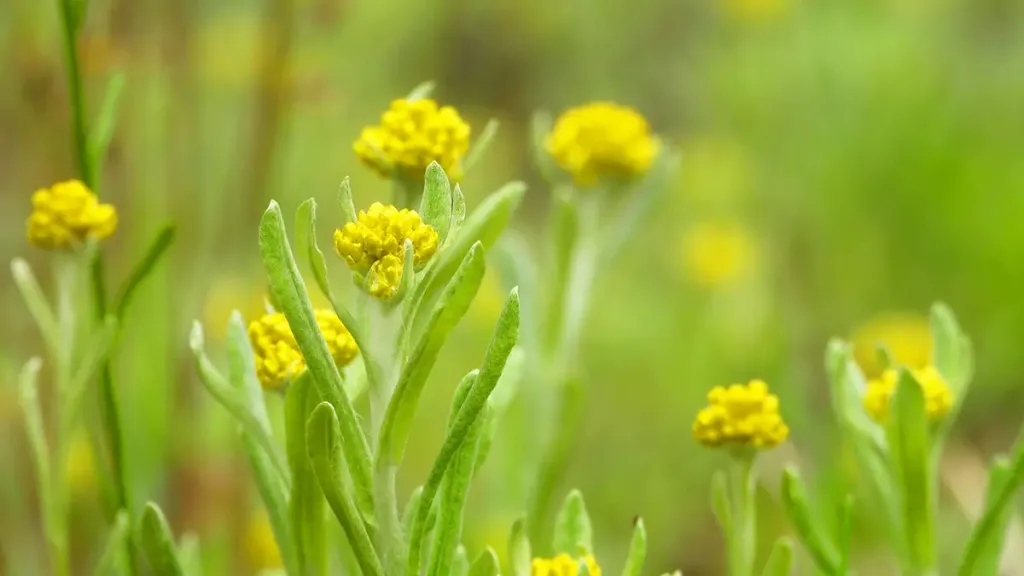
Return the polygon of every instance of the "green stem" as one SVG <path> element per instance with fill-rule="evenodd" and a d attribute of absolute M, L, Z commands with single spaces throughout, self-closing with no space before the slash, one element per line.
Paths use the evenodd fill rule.
<path fill-rule="evenodd" d="M 87 187 L 96 192 L 96 168 L 89 147 L 85 115 L 87 111 L 80 65 L 77 53 L 78 28 L 84 14 L 77 14 L 73 0 L 59 0 L 71 114 L 75 157 L 80 178 Z M 105 360 L 100 369 L 101 416 L 111 457 L 117 507 L 128 511 L 129 505 L 123 453 L 123 440 L 120 424 L 120 417 L 109 359 Z M 106 314 L 106 293 L 101 255 L 97 252 L 91 264 L 91 292 L 97 318 L 102 321 Z M 138 574 L 136 556 L 130 553 L 129 574 Z M 130 541 L 127 546 L 132 552 Z"/>
<path fill-rule="evenodd" d="M 55 573 L 60 576 L 68 576 L 70 572 L 68 519 L 68 491 L 66 469 L 68 447 L 72 431 L 64 424 L 70 420 L 64 412 L 68 407 L 66 401 L 72 382 L 76 326 L 74 298 L 76 290 L 77 262 L 72 258 L 62 254 L 57 256 L 54 267 L 57 298 L 58 344 L 53 360 L 56 368 L 56 392 L 55 415 L 56 429 L 49 485 L 43 488 L 48 491 L 46 510 L 47 537 L 51 547 L 52 560 Z"/>
<path fill-rule="evenodd" d="M 755 505 L 756 485 L 753 473 L 753 453 L 734 454 L 728 474 L 732 516 L 732 534 L 728 535 L 729 571 L 730 576 L 753 576 L 756 549 L 756 509 Z"/>

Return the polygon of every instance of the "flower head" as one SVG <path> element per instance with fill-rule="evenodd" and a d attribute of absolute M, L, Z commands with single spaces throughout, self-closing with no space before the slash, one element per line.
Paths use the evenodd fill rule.
<path fill-rule="evenodd" d="M 746 384 L 734 384 L 728 387 L 719 386 L 712 389 L 708 395 L 709 405 L 699 412 L 693 424 L 693 433 L 696 439 L 704 445 L 713 447 L 729 444 L 760 448 L 771 448 L 783 442 L 788 436 L 789 431 L 780 414 L 778 397 L 770 393 L 766 384 L 760 380 L 753 380 Z"/>
<path fill-rule="evenodd" d="M 947 414 L 952 407 L 953 401 L 952 394 L 945 380 L 934 366 L 927 366 L 920 369 L 911 369 L 912 374 L 921 387 L 924 394 L 925 406 L 928 417 L 932 420 L 938 420 Z M 879 378 L 869 380 L 864 396 L 864 407 L 875 421 L 884 422 L 888 416 L 891 401 L 896 391 L 899 379 L 899 371 L 895 369 L 886 369 Z"/>
<path fill-rule="evenodd" d="M 72 248 L 90 238 L 103 239 L 113 234 L 117 225 L 117 213 L 112 205 L 99 203 L 97 197 L 81 182 L 76 179 L 55 184 L 51 187 L 37 190 L 32 197 L 33 211 L 27 221 L 27 237 L 30 243 L 40 248 L 48 250 L 64 250 Z"/>
<path fill-rule="evenodd" d="M 413 100 L 399 99 L 392 101 L 390 108 L 381 116 L 381 125 L 364 128 L 359 138 L 354 144 L 354 150 L 359 159 L 384 177 L 398 176 L 413 179 L 422 179 L 426 168 L 434 161 L 438 162 L 451 178 L 458 179 L 461 172 L 460 161 L 469 148 L 470 127 L 452 106 L 440 106 L 432 99 L 422 98 Z"/>
<path fill-rule="evenodd" d="M 274 312 L 263 316 L 249 325 L 249 335 L 254 350 L 257 375 L 264 389 L 277 389 L 306 369 L 305 361 L 284 315 Z M 333 311 L 325 310 L 315 310 L 316 321 L 328 345 L 329 350 L 335 362 L 340 368 L 352 361 L 358 353 L 354 339 Z"/>
<path fill-rule="evenodd" d="M 590 576 L 600 576 L 601 570 L 594 557 L 590 555 L 577 559 L 570 556 L 568 554 L 562 553 L 551 559 L 537 558 L 533 559 L 531 565 L 531 576 L 577 576 L 581 564 L 586 566 Z"/>
<path fill-rule="evenodd" d="M 636 177 L 648 171 L 659 151 L 659 143 L 653 136 L 644 117 L 631 108 L 607 102 L 597 102 L 568 110 L 558 117 L 553 129 L 546 139 L 546 148 L 558 165 L 570 174 L 578 186 L 593 186 L 604 177 Z"/>
<path fill-rule="evenodd" d="M 720 287 L 741 278 L 753 267 L 757 250 L 753 239 L 743 227 L 733 224 L 701 223 L 688 230 L 683 238 L 684 261 L 687 274 L 693 281 L 706 288 Z"/>
<path fill-rule="evenodd" d="M 878 346 L 884 346 L 895 363 L 913 369 L 922 369 L 930 364 L 932 352 L 932 336 L 928 318 L 918 313 L 902 313 L 896 312 L 878 316 L 869 320 L 855 329 L 852 336 L 854 358 L 866 376 L 870 379 L 881 377 L 886 368 L 879 356 Z"/>
<path fill-rule="evenodd" d="M 406 209 L 399 210 L 393 206 L 373 203 L 367 211 L 360 211 L 356 221 L 347 223 L 343 228 L 335 231 L 334 238 L 335 251 L 352 269 L 362 273 L 371 272 L 370 292 L 376 297 L 386 299 L 397 291 L 404 264 L 404 247 L 406 240 L 412 241 L 415 266 L 423 264 L 436 253 L 439 243 L 439 236 L 433 227 L 424 223 L 417 212 Z"/>

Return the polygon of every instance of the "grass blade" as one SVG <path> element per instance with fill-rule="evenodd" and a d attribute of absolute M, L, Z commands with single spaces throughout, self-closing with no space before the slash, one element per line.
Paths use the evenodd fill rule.
<path fill-rule="evenodd" d="M 180 562 L 172 533 L 165 517 L 157 504 L 148 501 L 141 518 L 139 539 L 143 554 L 155 576 L 185 576 L 184 570 Z"/>
<path fill-rule="evenodd" d="M 176 229 L 174 224 L 166 224 L 160 230 L 143 255 L 142 259 L 138 261 L 121 287 L 114 305 L 115 315 L 119 320 L 123 319 L 132 298 L 143 281 L 150 275 L 172 244 L 174 239 Z"/>
<path fill-rule="evenodd" d="M 15 258 L 11 263 L 11 271 L 16 285 L 50 352 L 52 357 L 56 358 L 59 344 L 59 330 L 56 316 L 41 289 L 35 276 L 27 262 L 19 258 Z"/>
<path fill-rule="evenodd" d="M 637 518 L 634 525 L 634 529 L 622 574 L 625 576 L 640 576 L 646 558 L 647 548 L 647 532 L 642 518 Z"/>

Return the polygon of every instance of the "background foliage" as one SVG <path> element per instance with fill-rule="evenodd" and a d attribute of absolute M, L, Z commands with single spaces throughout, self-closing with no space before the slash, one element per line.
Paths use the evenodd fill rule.
<path fill-rule="evenodd" d="M 644 515 L 650 535 L 650 571 L 721 574 L 721 541 L 706 501 L 711 471 L 725 456 L 700 449 L 689 435 L 690 422 L 710 386 L 762 377 L 780 394 L 793 442 L 763 459 L 762 531 L 784 530 L 775 496 L 781 464 L 794 460 L 825 493 L 838 493 L 851 474 L 830 418 L 822 355 L 828 335 L 879 337 L 912 350 L 928 349 L 919 325 L 933 299 L 949 301 L 977 349 L 977 378 L 943 464 L 949 538 L 963 537 L 963 512 L 980 503 L 987 455 L 1007 448 L 1020 423 L 1019 343 L 1024 341 L 1024 267 L 1020 266 L 1024 209 L 1024 5 L 1010 0 L 725 0 L 585 1 L 218 0 L 92 0 L 80 47 L 92 106 L 109 76 L 123 70 L 128 81 L 100 195 L 119 206 L 122 226 L 105 247 L 112 274 L 123 274 L 157 226 L 171 219 L 180 225 L 170 259 L 140 291 L 117 368 L 129 438 L 128 455 L 136 496 L 161 500 L 175 529 L 198 533 L 208 573 L 248 573 L 275 560 L 229 416 L 202 391 L 188 355 L 187 336 L 193 317 L 205 320 L 213 346 L 234 307 L 250 319 L 260 308 L 266 291 L 256 246 L 257 220 L 273 195 L 289 215 L 310 194 L 320 199 L 322 224 L 341 217 L 332 199 L 343 176 L 351 174 L 357 206 L 389 195 L 387 184 L 356 162 L 350 143 L 389 103 L 426 78 L 438 81 L 437 98 L 457 106 L 478 132 L 492 115 L 503 123 L 493 148 L 463 184 L 470 206 L 509 178 L 532 185 L 514 226 L 527 235 L 542 226 L 548 198 L 529 151 L 529 114 L 605 97 L 636 106 L 684 153 L 682 175 L 603 277 L 584 339 L 587 414 L 567 483 L 586 493 L 599 551 L 615 565 L 624 555 L 634 515 Z M 40 266 L 44 256 L 26 246 L 23 226 L 31 191 L 73 174 L 56 3 L 14 0 L 0 3 L 0 244 L 5 260 L 21 253 Z M 0 386 L 0 555 L 3 574 L 36 574 L 44 552 L 15 387 L 15 367 L 41 347 L 10 281 L 0 283 L 3 382 Z M 499 279 L 490 273 L 482 296 L 445 351 L 424 399 L 403 473 L 422 479 L 441 440 L 452 389 L 482 353 L 503 297 Z M 470 499 L 469 541 L 500 548 L 523 502 L 500 456 L 530 449 L 506 426 L 496 440 L 494 459 Z M 68 462 L 75 484 L 73 550 L 83 568 L 101 540 L 94 461 L 84 440 Z M 872 518 L 865 517 L 854 532 L 862 569 L 873 565 Z"/>

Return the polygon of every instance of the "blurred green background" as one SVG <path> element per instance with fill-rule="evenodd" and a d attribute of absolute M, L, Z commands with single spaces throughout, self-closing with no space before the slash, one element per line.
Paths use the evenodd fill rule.
<path fill-rule="evenodd" d="M 985 459 L 1009 446 L 1021 421 L 1024 327 L 1024 4 L 1016 0 L 438 0 L 430 3 L 395 0 L 92 0 L 79 47 L 94 111 L 110 76 L 124 70 L 127 84 L 100 195 L 119 208 L 121 228 L 104 246 L 112 281 L 122 278 L 160 224 L 174 220 L 180 231 L 170 257 L 136 299 L 117 365 L 136 498 L 161 501 L 176 531 L 198 534 L 208 574 L 251 574 L 274 559 L 232 423 L 199 385 L 185 343 L 192 319 L 202 319 L 214 344 L 234 307 L 250 318 L 260 310 L 264 284 L 255 241 L 258 218 L 272 196 L 290 213 L 309 195 L 320 200 L 322 244 L 341 213 L 331 201 L 343 176 L 351 175 L 358 206 L 389 197 L 388 184 L 357 163 L 350 146 L 363 125 L 375 123 L 389 102 L 425 79 L 437 80 L 436 99 L 456 106 L 478 132 L 490 116 L 503 123 L 493 147 L 463 183 L 471 209 L 484 195 L 511 178 L 531 185 L 513 227 L 528 234 L 543 228 L 549 192 L 531 162 L 529 120 L 535 109 L 555 111 L 592 99 L 611 99 L 634 106 L 683 151 L 683 169 L 616 261 L 602 274 L 584 341 L 587 418 L 565 484 L 583 489 L 595 524 L 599 558 L 614 572 L 621 563 L 634 515 L 645 517 L 651 537 L 650 574 L 679 568 L 689 575 L 722 575 L 722 541 L 706 501 L 710 473 L 725 457 L 699 447 L 690 437 L 690 424 L 709 387 L 761 377 L 780 395 L 793 442 L 763 458 L 762 531 L 786 530 L 774 493 L 781 464 L 796 460 L 825 495 L 844 492 L 853 475 L 835 438 L 822 359 L 829 335 L 880 338 L 912 356 L 929 346 L 920 326 L 933 300 L 950 302 L 976 346 L 977 376 L 944 463 L 945 543 L 963 539 L 965 510 L 982 497 Z M 23 239 L 31 191 L 75 175 L 56 1 L 8 0 L 0 3 L 0 227 L 3 257 L 26 256 L 49 287 L 48 259 Z M 32 472 L 13 380 L 19 365 L 43 348 L 11 282 L 4 280 L 0 396 L 0 574 L 39 574 L 45 567 Z M 439 444 L 451 392 L 460 375 L 477 365 L 503 297 L 494 276 L 444 352 L 428 391 L 401 479 L 407 491 L 422 481 Z M 473 552 L 487 542 L 503 549 L 508 528 L 523 507 L 504 457 L 531 448 L 516 442 L 516 423 L 529 420 L 522 407 L 501 430 L 485 476 L 471 494 L 467 540 Z M 75 573 L 87 573 L 105 536 L 99 510 L 95 460 L 84 441 L 71 453 Z M 878 549 L 871 510 L 863 510 L 855 542 L 863 574 L 896 573 Z"/>

